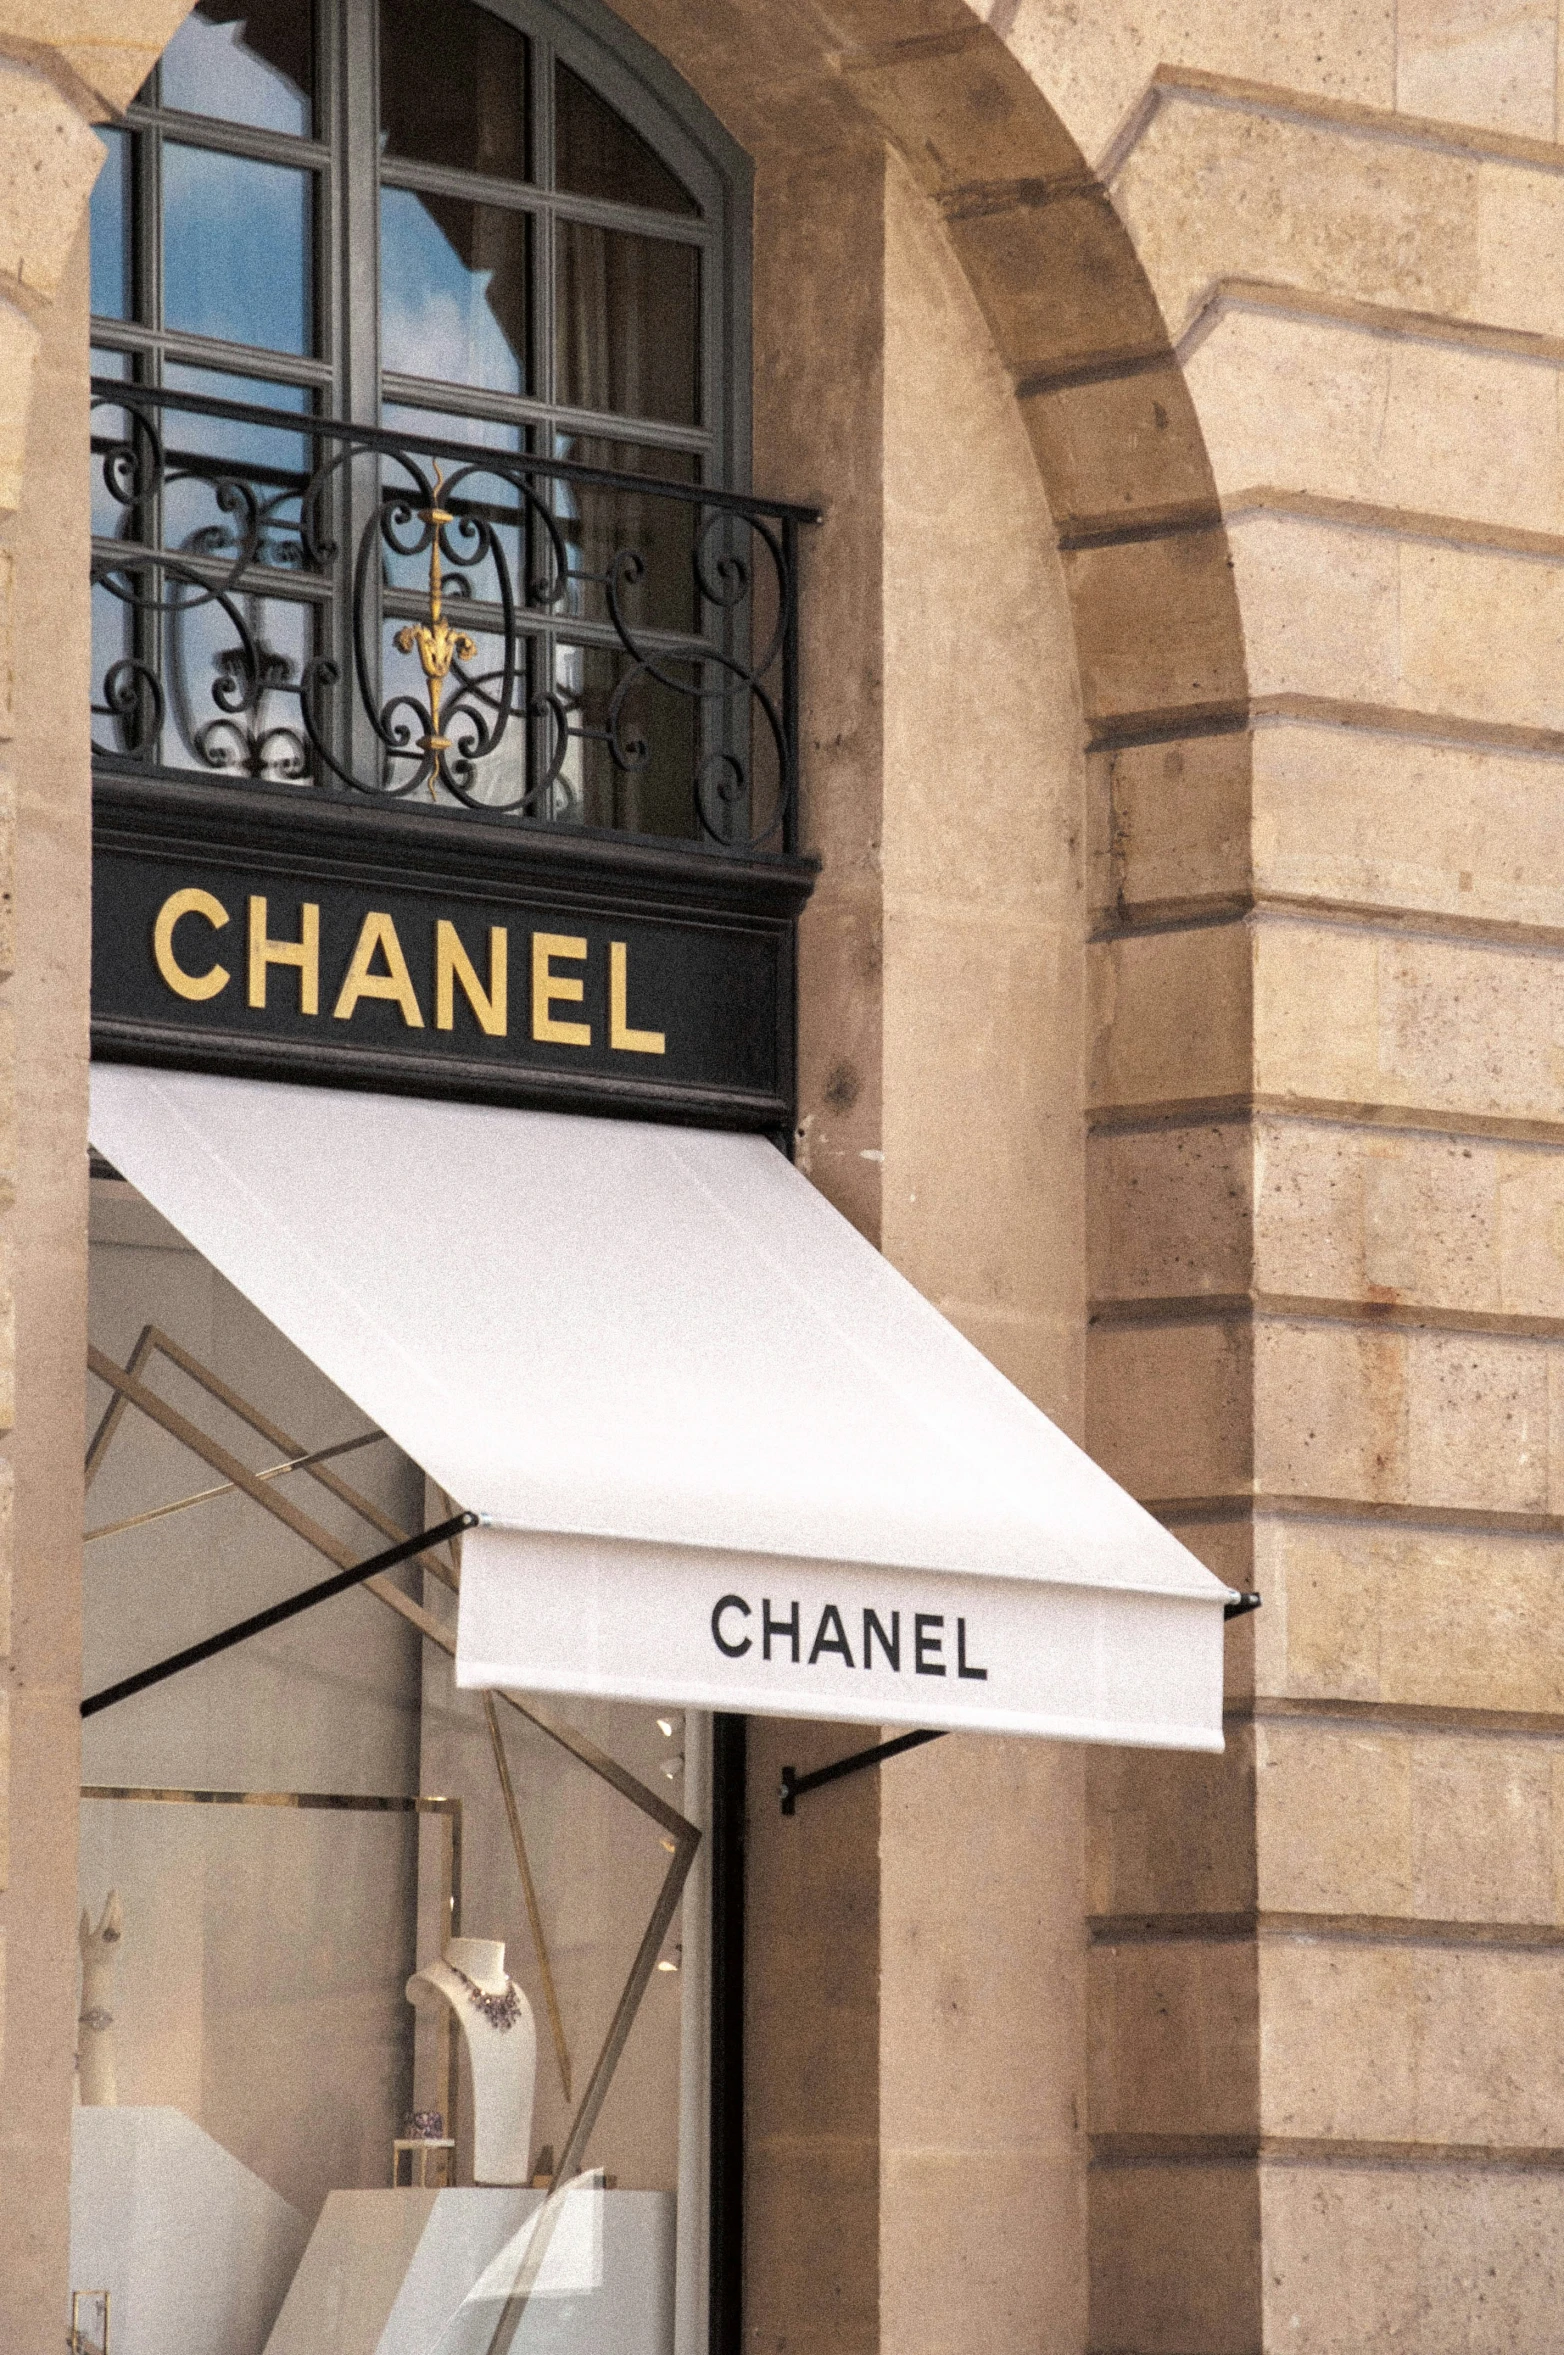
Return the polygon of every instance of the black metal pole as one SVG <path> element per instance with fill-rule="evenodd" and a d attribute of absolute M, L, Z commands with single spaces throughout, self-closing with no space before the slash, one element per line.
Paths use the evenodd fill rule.
<path fill-rule="evenodd" d="M 711 1891 L 709 2245 L 709 2355 L 743 2355 L 743 2316 L 744 2060 L 747 1765 L 747 1721 L 740 1715 L 716 1713 L 712 1722 Z"/>
<path fill-rule="evenodd" d="M 367 1579 L 477 1525 L 477 1516 L 465 1511 L 232 1626 L 86 1698 L 79 1705 L 83 1720 L 166 1680 L 351 1589 Z"/>

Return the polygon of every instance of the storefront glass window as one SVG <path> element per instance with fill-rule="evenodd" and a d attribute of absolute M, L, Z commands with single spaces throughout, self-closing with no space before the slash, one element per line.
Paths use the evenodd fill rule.
<path fill-rule="evenodd" d="M 702 1864 L 663 1934 L 646 1944 L 674 1856 L 706 1814 L 707 1722 L 670 1709 L 458 1693 L 440 1636 L 453 1632 L 460 1541 L 454 1541 L 86 1717 L 80 1850 L 81 1988 L 70 2277 L 84 2313 L 107 2290 L 113 2355 L 502 2355 L 503 2349 L 682 2355 L 701 2329 L 706 1949 Z M 93 1180 L 84 1687 L 89 1698 L 450 1515 L 449 1500 L 127 1184 L 104 1172 Z M 605 2068 L 609 2082 L 592 2129 L 572 2152 L 572 2128 Z M 644 1985 L 623 2038 L 625 1992 L 640 1960 Z"/>

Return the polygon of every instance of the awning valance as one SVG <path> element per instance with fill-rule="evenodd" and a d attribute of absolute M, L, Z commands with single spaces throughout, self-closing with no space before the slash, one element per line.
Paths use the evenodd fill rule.
<path fill-rule="evenodd" d="M 92 1079 L 92 1139 L 98 1150 L 458 1503 L 482 1517 L 465 1541 L 458 1629 L 458 1681 L 760 1712 L 1212 1749 L 1221 1747 L 1223 1586 L 943 1320 L 763 1138 L 98 1064 Z"/>

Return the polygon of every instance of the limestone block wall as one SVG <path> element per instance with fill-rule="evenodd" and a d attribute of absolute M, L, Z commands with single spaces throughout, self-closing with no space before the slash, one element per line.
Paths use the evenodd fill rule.
<path fill-rule="evenodd" d="M 1563 1495 L 1558 1432 L 1564 1074 L 1556 1000 L 1564 814 L 1558 372 L 1563 357 L 1554 15 L 1418 9 L 1308 19 L 1316 66 L 1222 10 L 1159 28 L 1157 61 L 1103 132 L 1103 173 L 1153 285 L 1200 422 L 1242 619 L 1248 690 L 1227 705 L 1099 731 L 1093 1075 L 1091 1445 L 1215 1567 L 1260 1587 L 1266 1607 L 1233 1650 L 1232 1743 L 1220 1768 L 1103 1759 L 1092 1773 L 1093 2346 L 1167 2355 L 1256 2348 L 1483 2350 L 1550 2344 L 1564 2234 L 1564 2097 L 1554 2020 L 1564 1988 L 1555 1770 L 1561 1733 L 1554 1594 Z M 1081 532 L 1078 563 L 1111 565 L 1150 534 L 1172 552 L 1207 538 L 1211 514 L 1139 507 Z M 1037 72 L 1069 35 L 1046 9 L 1022 7 L 1011 34 Z"/>

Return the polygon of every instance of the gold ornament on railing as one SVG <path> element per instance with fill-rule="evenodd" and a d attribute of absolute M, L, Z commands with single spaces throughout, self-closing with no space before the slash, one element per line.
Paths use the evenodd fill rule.
<path fill-rule="evenodd" d="M 439 463 L 435 463 L 432 505 L 417 513 L 431 531 L 429 571 L 429 617 L 426 623 L 406 625 L 396 633 L 395 646 L 404 655 L 417 652 L 428 689 L 430 728 L 420 741 L 423 752 L 436 757 L 449 747 L 450 739 L 440 732 L 440 709 L 444 684 L 455 662 L 476 660 L 478 650 L 473 637 L 443 619 L 440 534 L 455 517 L 438 503 L 444 480 Z M 434 777 L 430 777 L 430 792 L 434 791 Z"/>

